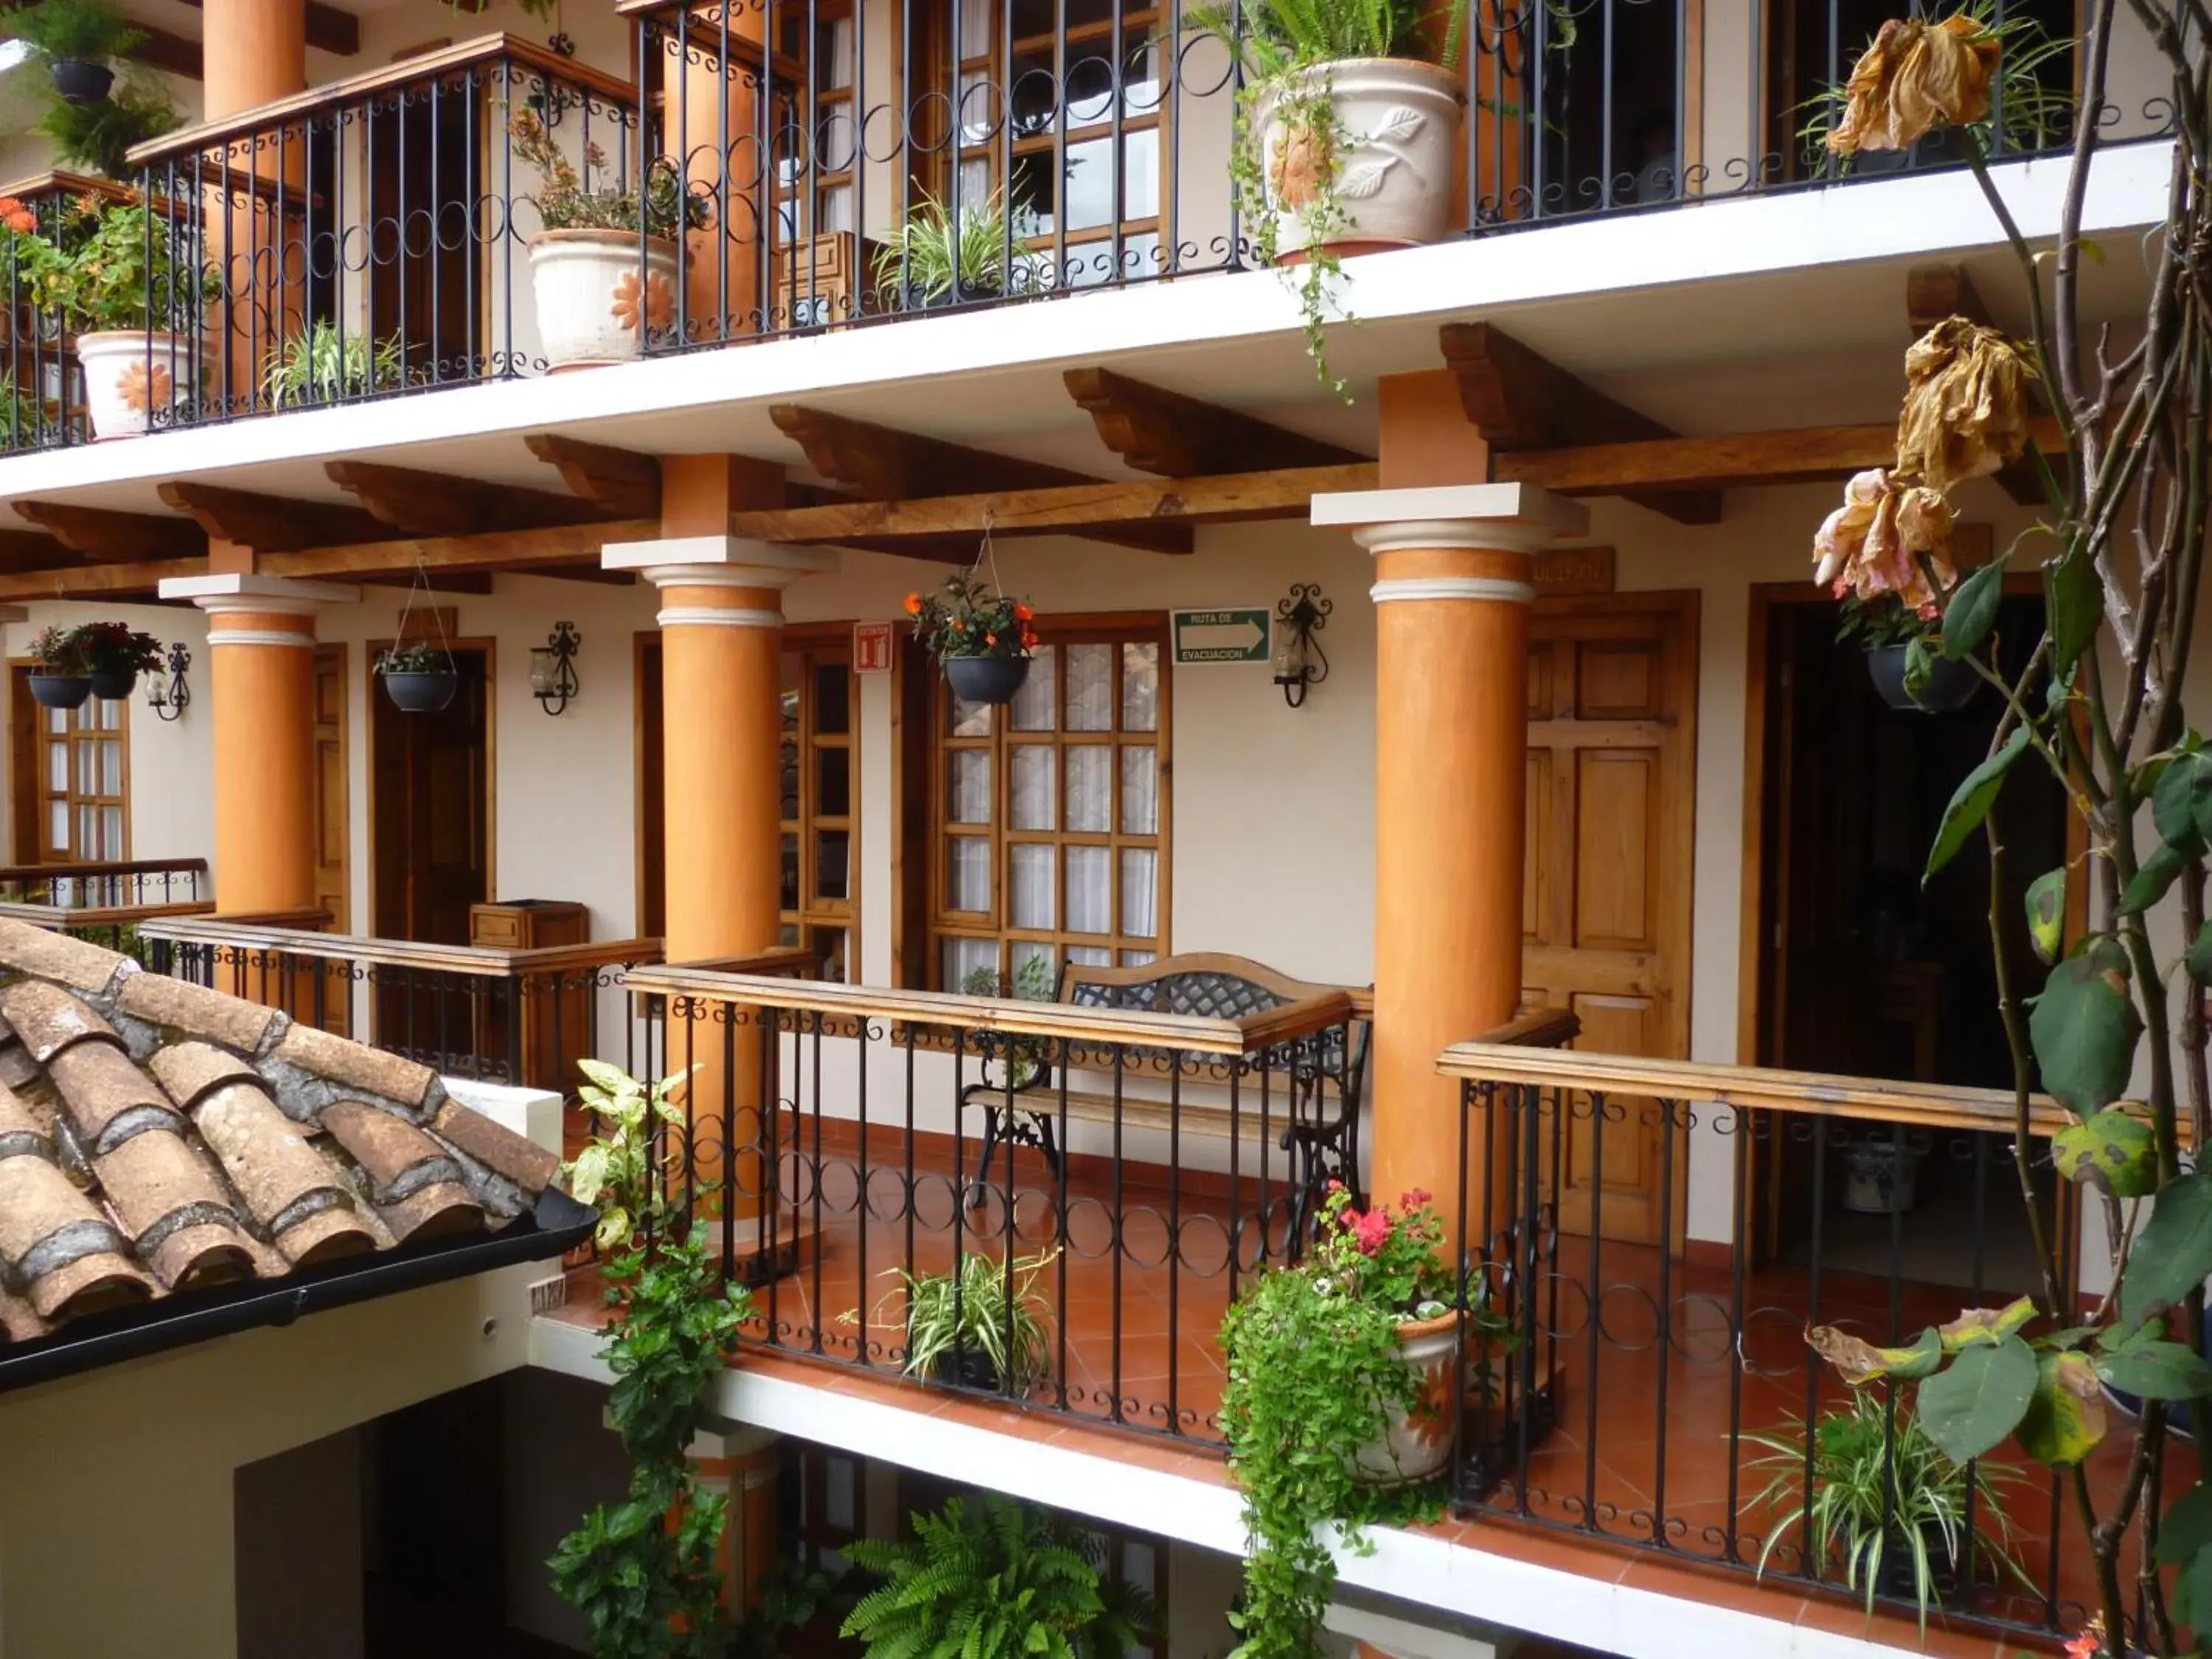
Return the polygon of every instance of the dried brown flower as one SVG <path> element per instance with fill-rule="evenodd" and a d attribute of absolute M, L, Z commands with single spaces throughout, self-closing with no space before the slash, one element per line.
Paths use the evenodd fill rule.
<path fill-rule="evenodd" d="M 1907 149 L 1927 132 L 1942 127 L 1972 124 L 1988 118 L 1991 80 L 2002 56 L 2002 44 L 1983 22 L 1960 12 L 1936 23 L 1916 18 L 1888 20 L 1856 64 L 1846 85 L 1844 113 L 1826 140 L 1830 151 L 1844 156 L 1863 149 Z"/>
<path fill-rule="evenodd" d="M 2027 441 L 2029 366 L 2002 333 L 1954 316 L 1938 324 L 1908 349 L 1905 359 L 1907 386 L 1898 430 L 1896 473 L 1903 479 L 1946 492 L 1959 480 L 1992 474 L 2021 453 Z"/>
<path fill-rule="evenodd" d="M 1853 594 L 1863 601 L 1892 597 L 1925 617 L 1940 605 L 1940 590 L 1948 590 L 1958 579 L 1951 551 L 1955 515 L 1949 501 L 1936 489 L 1897 483 L 1888 471 L 1875 469 L 1856 474 L 1846 484 L 1844 503 L 1824 520 L 1814 540 L 1815 580 L 1840 598 Z"/>

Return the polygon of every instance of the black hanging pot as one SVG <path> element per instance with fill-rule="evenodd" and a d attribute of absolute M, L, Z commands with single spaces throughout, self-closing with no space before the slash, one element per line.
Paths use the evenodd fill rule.
<path fill-rule="evenodd" d="M 457 694 L 460 678 L 456 672 L 450 670 L 386 672 L 380 677 L 390 701 L 404 713 L 435 713 L 449 707 Z"/>
<path fill-rule="evenodd" d="M 1905 712 L 1948 713 L 1965 706 L 1981 688 L 1980 678 L 1968 663 L 1947 659 L 1932 653 L 1929 679 L 1916 696 L 1905 687 L 1907 647 L 1900 644 L 1870 647 L 1866 653 L 1869 672 L 1875 690 L 1890 708 Z"/>
<path fill-rule="evenodd" d="M 946 678 L 957 696 L 970 702 L 1001 705 L 1011 702 L 1026 680 L 1030 661 L 1028 657 L 948 657 L 942 661 Z"/>
<path fill-rule="evenodd" d="M 27 679 L 33 700 L 46 708 L 64 710 L 73 710 L 83 705 L 93 694 L 94 682 L 88 676 L 32 673 Z"/>
<path fill-rule="evenodd" d="M 62 59 L 52 62 L 51 69 L 58 94 L 65 103 L 82 106 L 100 104 L 106 99 L 114 80 L 114 71 L 106 64 L 94 61 Z"/>
<path fill-rule="evenodd" d="M 94 670 L 88 677 L 91 695 L 105 701 L 121 701 L 129 699 L 135 692 L 139 672 L 134 668 Z"/>

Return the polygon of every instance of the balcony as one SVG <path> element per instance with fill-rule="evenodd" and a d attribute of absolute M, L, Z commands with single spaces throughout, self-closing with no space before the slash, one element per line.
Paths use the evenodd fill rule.
<path fill-rule="evenodd" d="M 311 1018 L 315 986 L 350 986 L 345 1009 L 384 1042 L 444 1033 L 424 1054 L 483 1076 L 514 1079 L 510 1049 L 464 1052 L 495 1000 L 515 1012 L 585 994 L 598 1021 L 594 1048 L 642 1075 L 686 1075 L 679 1182 L 724 1194 L 711 1209 L 726 1273 L 757 1285 L 749 1346 L 820 1375 L 872 1376 L 869 1390 L 932 1390 L 964 1420 L 1030 1437 L 1133 1436 L 1127 1455 L 1220 1479 L 1221 1316 L 1242 1285 L 1299 1248 L 1308 1201 L 1331 1171 L 1298 1131 L 1340 1114 L 1365 1009 L 1356 995 L 1307 997 L 1235 1018 L 874 989 L 806 979 L 799 953 L 725 966 L 656 966 L 634 940 L 567 963 L 413 963 L 415 947 L 182 919 L 145 924 L 159 961 L 203 981 L 241 975 Z M 2005 1224 L 2020 1212 L 2008 1094 L 1572 1052 L 1573 1018 L 1544 1011 L 1439 1057 L 1461 1089 L 1460 1145 L 1492 1147 L 1495 1184 L 1439 1177 L 1441 1210 L 1460 1239 L 1460 1396 L 1452 1403 L 1449 1535 L 1612 1581 L 1641 1561 L 1770 1613 L 1859 1628 L 1840 1560 L 1807 1548 L 1802 1423 L 1820 1421 L 1853 1397 L 1803 1340 L 1808 1325 L 1832 1324 L 1879 1345 L 2036 1289 Z M 1941 1622 L 1983 1640 L 2047 1639 L 2082 1623 L 2088 1563 L 2060 1541 L 2071 1521 L 2049 1472 L 2000 1454 L 1965 1489 L 1965 1527 L 1986 1544 L 1942 1590 Z M 1735 1243 L 1693 1243 L 1682 1253 L 1593 1236 L 1577 1171 L 1606 1167 L 1607 1139 L 1656 1123 L 1668 1158 L 1698 1137 L 1698 1159 L 1725 1174 Z M 1796 1171 L 1805 1192 L 1826 1193 L 1856 1143 L 1917 1150 L 1923 1179 L 1975 1218 L 1971 1243 L 1945 1257 L 1912 1246 L 1899 1216 L 1823 1223 L 1792 1239 L 1763 1222 L 1758 1194 Z M 933 1274 L 1006 1308 L 1005 1369 L 961 1359 L 907 1376 L 911 1284 Z M 2051 1176 L 2047 1138 L 2063 1114 L 2036 1103 L 2032 1170 L 2049 1225 L 2078 1237 L 2077 1189 Z M 2126 1447 L 2108 1442 L 2085 1467 L 2100 1507 L 2125 1479 Z M 1881 1586 L 1889 1636 L 1910 1645 L 1910 1577 Z M 562 1319 L 596 1326 L 595 1268 L 581 1262 Z M 2169 1443 L 2165 1480 L 2187 1485 L 2193 1453 Z"/>
<path fill-rule="evenodd" d="M 144 249 L 179 275 L 125 331 L 143 337 L 121 371 L 141 392 L 119 429 L 162 431 L 308 407 L 386 399 L 625 356 L 665 355 L 1249 269 L 1259 258 L 1229 165 L 1241 72 L 1220 44 L 1186 27 L 1182 9 L 1121 0 L 964 0 L 958 7 L 771 0 L 759 9 L 627 0 L 634 68 L 616 74 L 505 34 L 461 43 L 139 147 L 137 191 L 100 186 L 107 204 L 145 204 Z M 1840 170 L 1808 135 L 1820 89 L 1838 83 L 1884 11 L 1864 0 L 1587 6 L 1474 3 L 1458 18 L 1469 108 L 1455 154 L 1447 235 L 1465 238 L 1962 164 L 1955 138 Z M 23 269 L 11 269 L 7 372 L 16 394 L 5 448 L 21 453 L 88 439 L 80 320 L 41 309 Z M 614 247 L 612 336 L 581 348 L 532 249 L 562 191 L 599 201 Z M 2073 19 L 2044 0 L 2012 0 L 1997 18 L 2031 25 L 2049 10 L 2050 55 L 1999 88 L 1988 139 L 1996 156 L 2032 155 L 2067 138 Z M 79 182 L 56 178 L 20 191 L 45 235 L 68 247 Z M 2160 130 L 2148 90 L 2098 112 L 2115 140 Z M 963 250 L 932 286 L 912 240 L 955 230 Z"/>

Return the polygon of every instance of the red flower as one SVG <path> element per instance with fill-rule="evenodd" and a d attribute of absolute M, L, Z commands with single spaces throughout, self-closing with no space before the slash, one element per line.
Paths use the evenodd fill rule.
<path fill-rule="evenodd" d="M 1346 1212 L 1345 1219 L 1361 1253 L 1369 1255 L 1376 1255 L 1388 1240 L 1391 1229 L 1391 1223 L 1387 1211 L 1379 1206 L 1365 1212 L 1351 1211 Z"/>
<path fill-rule="evenodd" d="M 923 608 L 923 601 L 918 592 L 909 592 L 904 601 L 904 609 L 908 615 L 919 615 Z"/>
<path fill-rule="evenodd" d="M 1017 620 L 1026 623 L 1033 619 L 1034 611 L 1027 604 L 1018 602 L 1014 607 L 1014 614 Z"/>
<path fill-rule="evenodd" d="M 998 642 L 997 634 L 987 632 L 985 635 L 985 642 L 988 647 L 995 647 Z"/>
<path fill-rule="evenodd" d="M 1429 1205 L 1432 1202 L 1432 1194 L 1426 1189 L 1416 1188 L 1406 1190 L 1401 1195 L 1401 1209 L 1410 1212 Z"/>

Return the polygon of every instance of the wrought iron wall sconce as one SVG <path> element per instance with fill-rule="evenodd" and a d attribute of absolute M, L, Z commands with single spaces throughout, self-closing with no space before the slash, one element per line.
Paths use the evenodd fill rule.
<path fill-rule="evenodd" d="M 1334 603 L 1322 595 L 1319 584 L 1293 584 L 1287 597 L 1279 601 L 1275 608 L 1273 678 L 1291 709 L 1303 706 L 1310 687 L 1328 678 L 1329 662 L 1315 635 L 1323 629 Z"/>
<path fill-rule="evenodd" d="M 162 721 L 170 722 L 180 719 L 191 700 L 186 678 L 191 658 L 184 642 L 173 642 L 168 647 L 167 675 L 157 670 L 149 673 L 146 683 L 148 704 Z"/>
<path fill-rule="evenodd" d="M 580 646 L 580 636 L 571 622 L 557 621 L 546 646 L 532 649 L 531 682 L 532 692 L 548 714 L 559 716 L 580 691 L 580 684 L 573 665 Z"/>

